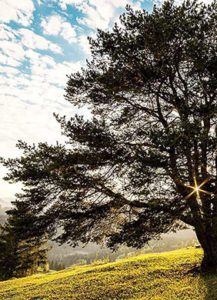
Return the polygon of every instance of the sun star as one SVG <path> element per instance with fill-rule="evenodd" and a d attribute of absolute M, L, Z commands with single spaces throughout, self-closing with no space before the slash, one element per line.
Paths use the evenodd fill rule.
<path fill-rule="evenodd" d="M 194 186 L 188 185 L 185 186 L 188 187 L 194 190 L 185 197 L 186 200 L 190 198 L 195 192 L 197 196 L 198 201 L 200 198 L 200 192 L 210 195 L 211 193 L 205 190 L 201 189 L 202 186 L 206 184 L 209 180 L 210 179 L 209 177 L 202 182 L 202 183 L 198 185 L 197 182 L 197 180 L 195 176 L 194 177 Z"/>

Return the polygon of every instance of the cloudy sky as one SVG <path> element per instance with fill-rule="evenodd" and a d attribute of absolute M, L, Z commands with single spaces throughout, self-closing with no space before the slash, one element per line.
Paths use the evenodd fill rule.
<path fill-rule="evenodd" d="M 75 108 L 64 100 L 64 89 L 67 80 L 66 75 L 78 70 L 85 64 L 85 60 L 90 56 L 89 47 L 86 36 L 94 36 L 97 28 L 109 30 L 128 4 L 137 9 L 144 8 L 151 11 L 154 2 L 138 0 L 0 0 L 0 129 L 0 156 L 7 157 L 14 157 L 20 155 L 15 146 L 17 140 L 21 139 L 29 143 L 36 143 L 42 141 L 53 143 L 57 140 L 62 140 L 59 127 L 53 117 L 54 112 L 70 116 L 76 112 Z M 20 185 L 10 185 L 1 179 L 7 171 L 0 165 L 0 203 L 6 205 L 20 189 Z"/>

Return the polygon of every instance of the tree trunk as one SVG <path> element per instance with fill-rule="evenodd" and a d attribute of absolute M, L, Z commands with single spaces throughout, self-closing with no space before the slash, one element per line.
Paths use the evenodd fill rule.
<path fill-rule="evenodd" d="M 204 273 L 217 273 L 217 239 L 210 238 L 206 237 L 206 239 L 201 242 L 201 245 L 203 249 L 204 253 L 203 259 L 201 265 L 201 272 Z"/>

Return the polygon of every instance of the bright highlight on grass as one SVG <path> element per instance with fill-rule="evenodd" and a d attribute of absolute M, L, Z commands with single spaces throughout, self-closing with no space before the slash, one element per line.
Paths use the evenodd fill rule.
<path fill-rule="evenodd" d="M 120 260 L 116 262 L 93 265 L 74 266 L 71 268 L 57 272 L 51 272 L 47 274 L 38 274 L 28 277 L 0 282 L 0 300 L 29 300 L 33 299 L 60 300 L 65 299 L 70 300 L 83 300 L 81 299 L 94 300 L 120 299 L 127 300 L 176 300 L 180 299 L 193 300 L 212 300 L 216 299 L 217 291 L 217 276 L 201 277 L 199 273 L 188 272 L 195 266 L 199 267 L 202 256 L 202 249 L 189 248 L 163 253 L 145 254 Z"/>

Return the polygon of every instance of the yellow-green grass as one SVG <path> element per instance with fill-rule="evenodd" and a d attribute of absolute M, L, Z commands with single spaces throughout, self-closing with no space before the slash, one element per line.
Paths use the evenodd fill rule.
<path fill-rule="evenodd" d="M 116 262 L 97 265 L 76 266 L 62 271 L 32 276 L 0 282 L 0 299 L 18 299 L 22 300 L 31 299 L 113 299 L 159 299 L 157 300 L 170 299 L 204 299 L 208 300 L 217 299 L 217 276 L 213 275 L 209 275 L 201 277 L 199 273 L 189 272 L 194 266 L 198 266 L 202 257 L 202 249 L 188 248 L 169 252 L 154 254 L 147 254 L 120 260 Z"/>

